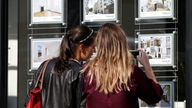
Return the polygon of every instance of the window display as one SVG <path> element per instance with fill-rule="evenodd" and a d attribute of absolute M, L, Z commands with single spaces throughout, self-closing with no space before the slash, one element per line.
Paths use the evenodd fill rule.
<path fill-rule="evenodd" d="M 174 34 L 172 33 L 166 33 L 162 34 L 138 34 L 138 48 L 140 48 L 148 54 L 150 64 L 152 65 L 150 66 L 173 66 L 174 64 Z"/>
<path fill-rule="evenodd" d="M 139 18 L 147 18 L 151 19 L 156 18 L 172 18 L 174 15 L 173 16 L 174 12 L 174 0 L 139 0 L 139 4 L 138 7 L 139 13 L 138 13 Z"/>
<path fill-rule="evenodd" d="M 59 50 L 59 46 L 61 42 L 62 38 L 39 38 L 33 39 L 32 37 L 31 42 L 31 69 L 37 69 L 40 65 L 41 63 L 47 59 L 58 56 Z"/>
<path fill-rule="evenodd" d="M 173 108 L 174 100 L 174 82 L 170 81 L 162 81 L 164 82 L 160 82 L 160 84 L 164 92 L 163 91 L 163 95 L 162 98 L 160 102 L 154 105 L 148 105 L 143 101 L 140 100 L 139 103 L 140 101 L 140 107 L 143 108 Z"/>
<path fill-rule="evenodd" d="M 117 0 L 83 0 L 83 22 L 94 22 L 111 21 L 117 21 L 117 14 L 118 10 L 117 5 Z"/>
<path fill-rule="evenodd" d="M 135 16 L 136 14 L 135 19 L 136 23 L 161 23 L 165 22 L 163 23 L 173 22 L 177 21 L 177 0 L 136 0 L 135 3 L 136 3 L 135 8 Z"/>
<path fill-rule="evenodd" d="M 64 13 L 64 0 L 31 0 L 31 24 L 42 24 L 59 23 L 64 23 L 64 17 L 63 19 Z"/>

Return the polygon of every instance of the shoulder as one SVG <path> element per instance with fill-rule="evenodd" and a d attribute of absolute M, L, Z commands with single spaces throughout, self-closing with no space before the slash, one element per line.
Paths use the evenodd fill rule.
<path fill-rule="evenodd" d="M 49 60 L 49 64 L 54 65 L 55 65 L 55 63 L 59 60 L 57 58 L 53 58 Z"/>
<path fill-rule="evenodd" d="M 67 71 L 63 73 L 67 73 L 67 77 L 69 78 L 66 78 L 70 80 L 70 82 L 72 82 L 80 77 L 79 76 L 79 75 L 82 68 L 82 66 L 78 63 L 70 60 L 71 61 L 68 61 L 69 64 L 69 68 L 64 71 Z"/>
<path fill-rule="evenodd" d="M 54 62 L 54 65 L 57 60 L 58 62 L 57 58 L 51 58 L 53 59 L 48 59 L 42 62 L 40 66 L 39 67 L 43 66 L 43 64 L 44 66 L 47 61 L 48 63 L 49 64 L 53 64 Z"/>
<path fill-rule="evenodd" d="M 47 70 L 52 70 L 55 66 L 55 65 L 58 60 L 57 58 L 51 58 L 53 59 L 49 59 L 43 62 L 43 64 L 44 66 L 46 62 L 48 62 L 47 64 L 47 68 L 46 66 Z"/>
<path fill-rule="evenodd" d="M 70 68 L 74 71 L 80 72 L 80 71 L 82 68 L 81 64 L 77 62 L 70 60 L 68 62 L 70 66 Z"/>
<path fill-rule="evenodd" d="M 144 75 L 145 74 L 141 68 L 135 65 L 132 66 L 133 68 L 132 76 L 135 77 L 136 77 L 139 76 L 137 77 Z"/>

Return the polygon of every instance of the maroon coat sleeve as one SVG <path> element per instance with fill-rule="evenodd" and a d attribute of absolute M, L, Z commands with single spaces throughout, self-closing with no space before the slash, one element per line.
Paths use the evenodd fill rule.
<path fill-rule="evenodd" d="M 152 80 L 148 78 L 145 74 L 139 67 L 135 66 L 134 65 L 134 70 L 132 76 L 133 81 L 134 79 L 134 83 L 136 86 L 136 94 L 140 99 L 144 101 L 148 104 L 153 104 L 158 103 L 161 99 L 163 92 L 163 91 L 160 85 L 156 83 Z"/>

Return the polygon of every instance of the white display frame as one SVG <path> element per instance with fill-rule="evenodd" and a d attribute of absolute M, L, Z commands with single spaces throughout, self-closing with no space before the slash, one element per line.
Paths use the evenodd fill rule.
<path fill-rule="evenodd" d="M 89 4 L 87 2 L 88 0 L 83 0 L 83 18 L 82 23 L 89 22 L 103 22 L 110 21 L 108 22 L 113 21 L 118 22 L 118 0 L 108 0 L 105 2 L 113 1 L 114 5 L 113 6 L 113 13 L 108 14 L 102 13 L 101 13 L 102 11 L 100 12 L 101 14 L 91 13 L 90 15 L 86 14 L 87 12 L 86 6 L 87 8 Z M 93 4 L 96 5 L 97 0 L 90 0 L 88 1 L 96 2 L 91 4 L 93 7 Z M 98 11 L 102 10 L 101 9 L 99 7 Z M 102 9 L 105 11 L 106 11 L 105 8 Z M 102 6 L 105 7 L 103 6 L 104 4 L 104 2 L 103 4 Z M 89 10 L 92 8 L 88 9 Z M 86 4 L 88 5 L 85 5 Z"/>
<path fill-rule="evenodd" d="M 59 47 L 61 43 L 62 39 L 63 38 L 31 38 L 30 41 L 31 44 L 30 49 L 31 50 L 30 53 L 30 66 L 31 70 L 35 70 L 39 67 L 42 62 L 48 59 L 55 57 L 57 57 L 59 53 L 59 49 L 60 49 Z"/>
<path fill-rule="evenodd" d="M 159 82 L 159 83 L 163 90 L 163 95 L 161 100 L 155 105 L 150 105 L 150 106 L 148 105 L 143 101 L 139 99 L 139 104 L 140 108 L 174 108 L 174 93 L 175 95 L 174 90 L 174 82 L 172 81 L 163 81 Z"/>
<path fill-rule="evenodd" d="M 34 24 L 60 24 L 65 25 L 64 18 L 65 9 L 64 6 L 66 6 L 64 0 L 56 0 L 58 1 L 52 0 L 43 0 L 45 1 L 39 0 L 30 0 L 30 24 L 29 24 L 30 26 Z"/>
<path fill-rule="evenodd" d="M 160 3 L 160 1 L 163 1 L 161 0 L 151 0 L 150 4 L 148 6 L 146 2 L 148 2 L 148 4 L 149 4 L 149 1 L 150 0 L 137 0 L 139 1 L 138 4 L 138 10 L 139 10 L 138 14 L 138 18 L 143 19 L 148 19 L 163 18 L 173 18 L 174 16 L 174 0 L 164 0 L 168 2 L 165 4 L 164 2 L 164 4 Z M 157 5 L 159 2 L 159 5 L 161 4 L 166 7 L 164 7 L 161 9 L 156 8 L 156 9 L 154 8 L 158 6 Z M 148 9 L 150 11 L 144 11 L 142 12 L 141 10 L 145 10 L 144 7 Z M 153 6 L 151 6 L 150 8 L 150 6 L 151 5 L 155 5 Z M 145 2 L 146 4 L 144 5 Z M 143 6 L 143 9 L 142 8 Z"/>
<path fill-rule="evenodd" d="M 148 34 L 150 33 L 145 34 L 141 34 L 140 32 L 137 33 L 138 39 L 138 48 L 143 50 L 152 58 L 149 58 L 149 61 L 152 67 L 157 67 L 170 66 L 175 67 L 175 59 L 174 61 L 175 57 L 175 32 L 171 33 L 158 33 L 154 34 L 156 33 Z M 166 42 L 166 45 L 162 45 L 162 44 L 159 46 L 158 47 L 154 45 L 154 46 L 152 45 L 147 45 L 150 47 L 143 46 L 146 48 L 142 48 L 141 45 L 142 42 L 140 41 L 148 41 L 152 42 L 154 43 L 152 44 L 156 44 L 153 41 L 154 40 L 157 39 L 155 40 L 161 39 L 165 44 Z M 158 51 L 162 51 L 162 52 L 154 53 Z M 150 39 L 150 38 L 154 38 L 153 39 L 152 41 Z M 153 54 L 151 50 L 154 49 L 153 52 Z M 163 52 L 166 52 L 166 54 L 164 53 Z M 161 55 L 161 56 L 158 55 L 162 54 Z M 139 66 L 141 66 L 140 63 Z"/>
<path fill-rule="evenodd" d="M 178 22 L 178 1 L 176 0 L 164 0 L 164 5 L 162 0 L 135 0 L 135 24 L 149 24 L 166 23 L 174 23 Z"/>

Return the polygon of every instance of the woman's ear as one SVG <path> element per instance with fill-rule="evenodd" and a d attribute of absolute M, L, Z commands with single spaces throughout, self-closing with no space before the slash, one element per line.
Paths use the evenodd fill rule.
<path fill-rule="evenodd" d="M 86 47 L 82 44 L 80 44 L 79 47 L 80 52 L 83 54 L 85 54 L 86 53 L 85 48 Z"/>
<path fill-rule="evenodd" d="M 80 46 L 80 50 L 84 56 L 86 54 L 86 50 L 87 50 L 85 46 L 82 44 Z"/>
<path fill-rule="evenodd" d="M 82 44 L 79 45 L 79 50 L 82 51 L 84 50 L 84 45 Z"/>

